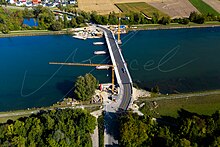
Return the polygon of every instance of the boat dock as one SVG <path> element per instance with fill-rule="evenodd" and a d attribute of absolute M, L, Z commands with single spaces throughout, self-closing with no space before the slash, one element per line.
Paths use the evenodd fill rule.
<path fill-rule="evenodd" d="M 103 45 L 105 43 L 103 42 L 93 42 L 93 45 Z"/>
<path fill-rule="evenodd" d="M 94 54 L 97 55 L 103 55 L 107 53 L 106 51 L 95 51 Z"/>

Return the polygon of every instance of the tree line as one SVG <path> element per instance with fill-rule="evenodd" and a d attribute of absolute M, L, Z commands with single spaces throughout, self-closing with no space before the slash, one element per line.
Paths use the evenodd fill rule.
<path fill-rule="evenodd" d="M 119 14 L 112 12 L 108 15 L 99 15 L 95 12 L 90 13 L 82 11 L 76 10 L 75 7 L 70 7 L 62 8 L 63 11 L 71 13 L 74 15 L 70 20 L 67 15 L 59 16 L 55 16 L 53 12 L 48 8 L 40 6 L 34 7 L 30 9 L 25 8 L 24 10 L 11 10 L 0 6 L 0 30 L 4 33 L 9 33 L 9 31 L 18 30 L 26 30 L 31 29 L 35 30 L 39 29 L 40 30 L 44 29 L 56 31 L 61 30 L 65 28 L 73 28 L 83 26 L 85 26 L 85 23 L 90 23 L 90 22 L 104 25 L 108 24 L 115 25 L 119 23 Z M 154 13 L 151 19 L 146 18 L 143 14 L 134 12 L 129 12 L 131 13 L 121 14 L 123 15 L 120 20 L 121 24 L 127 25 L 142 24 L 161 24 L 165 25 L 171 23 L 189 24 L 187 23 L 191 22 L 189 21 L 201 24 L 207 21 L 220 21 L 220 16 L 216 16 L 212 14 L 203 15 L 196 12 L 192 12 L 188 18 L 171 19 L 170 17 L 164 17 L 160 18 L 158 13 Z M 38 26 L 31 27 L 22 23 L 24 18 L 34 18 L 38 19 Z"/>
<path fill-rule="evenodd" d="M 96 123 L 95 117 L 91 116 L 88 111 L 80 109 L 66 109 L 64 110 L 54 110 L 42 112 L 26 117 L 20 118 L 16 121 L 8 120 L 7 123 L 0 124 L 0 146 L 3 147 L 15 146 L 20 147 L 59 147 L 72 147 L 77 146 L 88 147 L 92 147 L 92 143 L 90 135 L 93 131 L 95 129 Z"/>
<path fill-rule="evenodd" d="M 179 116 L 177 118 L 167 117 L 158 118 L 156 119 L 151 116 L 139 116 L 136 114 L 128 113 L 122 116 L 119 121 L 120 125 L 120 137 L 119 142 L 120 146 L 125 147 L 215 147 L 220 146 L 220 112 L 216 111 L 215 113 L 210 116 L 195 114 L 197 113 L 192 113 L 182 109 L 178 113 Z"/>

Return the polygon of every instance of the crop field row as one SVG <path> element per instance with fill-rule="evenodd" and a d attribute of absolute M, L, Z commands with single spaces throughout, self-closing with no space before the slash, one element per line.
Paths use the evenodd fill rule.
<path fill-rule="evenodd" d="M 220 0 L 78 0 L 78 8 L 82 10 L 88 12 L 95 11 L 99 13 L 97 14 L 101 14 L 105 15 L 108 14 L 113 11 L 117 13 L 121 11 L 126 12 L 132 11 L 137 12 L 137 11 L 141 12 L 150 17 L 152 16 L 152 13 L 158 12 L 160 16 L 164 16 L 168 15 L 172 18 L 187 17 L 189 17 L 190 13 L 194 11 L 199 12 L 203 14 L 212 13 L 216 15 L 220 14 Z"/>
<path fill-rule="evenodd" d="M 134 3 L 121 3 L 115 4 L 121 11 L 125 13 L 134 12 L 140 12 L 144 14 L 149 17 L 153 17 L 155 13 L 159 14 L 159 17 L 168 16 L 168 15 L 162 12 L 150 5 L 144 2 L 138 2 Z"/>
<path fill-rule="evenodd" d="M 192 4 L 193 6 L 197 8 L 200 13 L 205 15 L 209 13 L 211 14 L 218 15 L 220 14 L 214 9 L 206 3 L 204 1 L 200 0 L 189 0 Z"/>

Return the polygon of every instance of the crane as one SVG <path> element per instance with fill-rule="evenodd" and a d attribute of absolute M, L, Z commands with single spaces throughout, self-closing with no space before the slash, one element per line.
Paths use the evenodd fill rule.
<path fill-rule="evenodd" d="M 103 66 L 108 67 L 112 69 L 112 93 L 114 93 L 114 65 L 106 64 L 95 64 L 89 63 L 91 64 L 78 63 L 74 63 L 70 62 L 72 63 L 60 62 L 49 62 L 49 64 L 54 65 L 60 65 L 75 66 L 83 66 L 98 67 Z"/>
<path fill-rule="evenodd" d="M 120 14 L 119 12 L 119 17 L 118 30 L 118 44 L 122 44 L 122 42 L 120 38 L 120 32 L 121 34 L 120 25 L 120 21 L 121 17 L 120 19 Z"/>

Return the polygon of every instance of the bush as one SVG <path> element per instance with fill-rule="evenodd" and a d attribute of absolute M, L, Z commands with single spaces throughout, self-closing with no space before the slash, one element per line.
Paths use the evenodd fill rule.
<path fill-rule="evenodd" d="M 4 25 L 1 30 L 3 32 L 1 33 L 8 34 L 9 32 L 9 28 L 5 25 Z"/>
<path fill-rule="evenodd" d="M 189 24 L 190 21 L 188 20 L 190 19 L 184 18 L 180 20 L 179 23 L 182 24 L 186 25 Z"/>
<path fill-rule="evenodd" d="M 23 24 L 22 27 L 24 30 L 30 30 L 33 29 L 29 26 L 25 24 Z"/>

